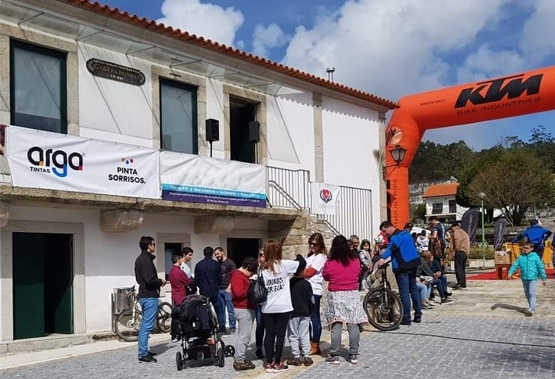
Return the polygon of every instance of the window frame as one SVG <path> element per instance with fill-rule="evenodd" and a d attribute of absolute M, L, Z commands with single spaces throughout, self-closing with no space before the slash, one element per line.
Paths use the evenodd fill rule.
<path fill-rule="evenodd" d="M 160 150 L 176 152 L 175 151 L 166 149 L 163 146 L 163 111 L 162 113 L 163 101 L 162 90 L 164 85 L 183 90 L 190 91 L 192 94 L 193 103 L 192 110 L 192 117 L 191 115 L 193 129 L 192 133 L 193 145 L 193 152 L 191 153 L 175 152 L 179 153 L 197 155 L 199 154 L 198 143 L 199 134 L 198 125 L 198 86 L 192 85 L 159 76 L 159 104 L 160 126 Z"/>
<path fill-rule="evenodd" d="M 443 213 L 444 203 L 442 202 L 438 202 L 436 203 L 432 202 L 432 214 L 441 214 Z M 441 205 L 441 208 L 436 207 L 436 205 Z"/>
<path fill-rule="evenodd" d="M 15 85 L 15 72 L 14 68 L 15 54 L 16 49 L 24 50 L 60 59 L 60 129 L 59 134 L 67 134 L 68 130 L 67 99 L 67 52 L 57 50 L 21 41 L 14 39 L 10 39 L 10 116 L 10 124 L 18 126 L 28 127 L 24 125 L 17 125 L 14 123 L 16 106 Z"/>

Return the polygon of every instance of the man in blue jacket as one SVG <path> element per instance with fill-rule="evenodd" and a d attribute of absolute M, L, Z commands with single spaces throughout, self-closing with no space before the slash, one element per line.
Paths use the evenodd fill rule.
<path fill-rule="evenodd" d="M 515 243 L 522 239 L 526 237 L 528 242 L 534 243 L 534 251 L 537 253 L 541 260 L 543 260 L 543 254 L 545 246 L 545 241 L 551 236 L 552 232 L 543 227 L 539 224 L 537 220 L 532 220 L 529 227 L 516 237 L 511 240 L 512 243 Z"/>
<path fill-rule="evenodd" d="M 196 264 L 194 272 L 194 283 L 198 288 L 200 295 L 208 297 L 215 309 L 216 313 L 220 312 L 219 291 L 219 287 L 222 279 L 221 275 L 220 264 L 215 260 L 213 258 L 214 248 L 207 246 L 203 252 L 205 258 Z M 225 332 L 225 325 L 219 325 L 219 331 L 223 333 Z"/>
<path fill-rule="evenodd" d="M 389 237 L 389 244 L 378 263 L 378 267 L 386 263 L 389 257 L 391 260 L 392 268 L 396 278 L 403 308 L 404 313 L 401 325 L 411 325 L 411 318 L 410 314 L 411 302 L 411 298 L 414 311 L 414 317 L 413 322 L 420 323 L 422 314 L 421 307 L 421 298 L 416 283 L 416 276 L 417 268 L 420 263 L 420 258 L 415 246 L 412 236 L 406 230 L 399 230 L 389 221 L 383 221 L 380 226 L 380 230 L 386 233 Z"/>

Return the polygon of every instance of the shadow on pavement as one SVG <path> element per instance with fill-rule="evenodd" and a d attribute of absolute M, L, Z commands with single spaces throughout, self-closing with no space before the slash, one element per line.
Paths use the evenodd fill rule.
<path fill-rule="evenodd" d="M 499 303 L 495 303 L 497 304 L 492 305 L 490 309 L 493 310 L 497 310 L 495 309 L 500 308 L 513 311 L 524 314 L 525 308 L 520 307 L 508 304 Z"/>

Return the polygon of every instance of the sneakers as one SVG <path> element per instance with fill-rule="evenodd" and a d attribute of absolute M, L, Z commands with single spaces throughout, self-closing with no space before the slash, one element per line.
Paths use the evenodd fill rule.
<path fill-rule="evenodd" d="M 529 317 L 533 316 L 534 312 L 534 310 L 530 309 L 528 309 L 524 311 L 525 316 Z"/>
<path fill-rule="evenodd" d="M 233 368 L 237 371 L 242 371 L 246 370 L 255 369 L 255 365 L 251 362 L 247 361 L 239 362 L 235 361 L 233 364 Z"/>
<path fill-rule="evenodd" d="M 272 363 L 265 363 L 264 362 L 263 367 L 267 373 L 274 373 L 274 364 Z"/>
<path fill-rule="evenodd" d="M 138 357 L 138 360 L 141 364 L 142 362 L 149 363 L 156 363 L 157 361 L 158 360 L 149 354 L 146 355 Z"/>
<path fill-rule="evenodd" d="M 339 358 L 335 356 L 329 355 L 325 360 L 326 363 L 334 364 L 336 365 L 340 364 Z"/>
<path fill-rule="evenodd" d="M 230 328 L 229 333 L 229 334 L 233 334 L 236 333 L 236 328 Z"/>
<path fill-rule="evenodd" d="M 447 298 L 443 298 L 441 301 L 442 304 L 451 304 L 455 302 L 453 300 L 446 297 Z"/>
<path fill-rule="evenodd" d="M 276 373 L 282 372 L 288 369 L 288 368 L 287 364 L 283 363 L 279 363 L 281 364 L 274 364 L 273 367 L 273 372 Z"/>
<path fill-rule="evenodd" d="M 300 366 L 304 363 L 303 362 L 300 357 L 293 357 L 295 358 L 291 358 L 287 359 L 286 363 L 289 365 L 296 366 Z"/>
<path fill-rule="evenodd" d="M 357 355 L 352 354 L 351 353 L 348 357 L 347 361 L 352 364 L 357 364 L 358 360 L 357 359 Z"/>
<path fill-rule="evenodd" d="M 310 366 L 314 363 L 312 359 L 309 357 L 304 357 L 303 362 L 304 366 Z"/>

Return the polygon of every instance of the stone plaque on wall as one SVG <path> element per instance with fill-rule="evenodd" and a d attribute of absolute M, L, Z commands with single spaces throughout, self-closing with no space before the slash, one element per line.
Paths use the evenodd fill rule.
<path fill-rule="evenodd" d="M 134 85 L 143 85 L 145 82 L 145 76 L 140 70 L 105 61 L 94 58 L 87 60 L 86 66 L 89 72 L 93 75 L 123 82 Z"/>

